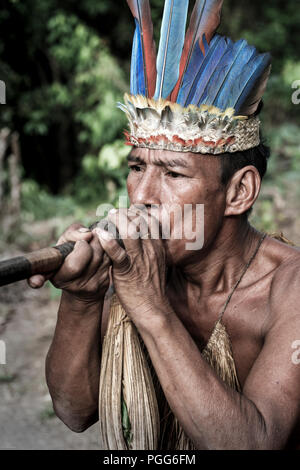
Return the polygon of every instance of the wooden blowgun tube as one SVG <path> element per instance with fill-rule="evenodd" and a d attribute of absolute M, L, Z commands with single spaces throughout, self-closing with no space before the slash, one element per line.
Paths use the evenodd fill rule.
<path fill-rule="evenodd" d="M 0 286 L 2 286 L 29 278 L 35 274 L 48 274 L 57 270 L 62 264 L 67 255 L 71 253 L 75 245 L 75 242 L 68 242 L 55 247 L 50 247 L 36 251 L 0 262 Z"/>
<path fill-rule="evenodd" d="M 13 258 L 5 260 L 0 262 L 0 287 L 6 285 L 22 280 L 27 279 L 36 274 L 48 274 L 53 273 L 60 268 L 63 263 L 65 258 L 73 251 L 76 242 L 67 242 L 54 247 L 50 247 L 39 250 Z M 124 248 L 123 242 L 120 238 L 117 230 L 115 227 L 118 243 Z M 91 231 L 97 226 L 98 222 L 96 222 L 89 227 Z M 103 228 L 111 232 L 111 228 L 107 225 Z"/>

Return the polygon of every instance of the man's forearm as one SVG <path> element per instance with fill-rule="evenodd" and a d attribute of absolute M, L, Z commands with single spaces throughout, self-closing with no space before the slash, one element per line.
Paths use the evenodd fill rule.
<path fill-rule="evenodd" d="M 90 424 L 89 420 L 97 420 L 93 416 L 97 412 L 98 404 L 98 394 L 101 353 L 100 349 L 101 345 L 100 340 L 101 315 L 103 303 L 84 303 L 63 291 L 59 309 L 57 323 L 53 340 L 46 359 L 46 372 L 47 382 L 56 412 L 65 423 L 75 431 L 81 431 Z"/>
<path fill-rule="evenodd" d="M 267 448 L 270 444 L 267 438 L 264 420 L 254 403 L 241 394 L 231 389 L 221 380 L 203 358 L 195 343 L 173 310 L 169 307 L 167 311 L 162 311 L 158 308 L 151 311 L 152 320 L 143 321 L 142 314 L 135 322 L 149 352 L 153 364 L 169 404 L 187 434 L 193 441 L 197 449 L 250 449 Z"/>

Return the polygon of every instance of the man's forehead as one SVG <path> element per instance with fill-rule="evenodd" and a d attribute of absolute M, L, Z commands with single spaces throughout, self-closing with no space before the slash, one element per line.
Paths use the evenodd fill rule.
<path fill-rule="evenodd" d="M 200 166 L 203 161 L 205 157 L 201 154 L 197 154 L 189 152 L 179 152 L 167 150 L 159 150 L 155 149 L 139 148 L 133 148 L 128 157 L 128 161 L 139 163 L 152 163 L 161 166 L 182 167 L 186 168 L 191 167 L 195 168 Z"/>

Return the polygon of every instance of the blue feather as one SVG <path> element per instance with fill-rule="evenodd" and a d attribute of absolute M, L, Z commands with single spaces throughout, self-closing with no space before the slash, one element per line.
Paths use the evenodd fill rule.
<path fill-rule="evenodd" d="M 236 102 L 236 98 L 239 94 L 243 85 L 242 81 L 238 80 L 245 66 L 254 55 L 255 55 L 256 51 L 255 47 L 248 45 L 245 40 L 230 70 L 222 86 L 219 91 L 213 104 L 217 107 L 221 109 L 225 109 L 228 107 L 233 107 L 234 103 Z"/>
<path fill-rule="evenodd" d="M 155 100 L 168 97 L 176 84 L 179 77 L 179 67 L 185 36 L 185 30 L 188 8 L 188 0 L 165 0 L 164 11 L 161 28 L 161 33 L 157 61 L 157 75 L 156 88 L 154 98 Z"/>
<path fill-rule="evenodd" d="M 262 76 L 264 72 L 269 66 L 271 59 L 270 54 L 260 54 L 251 59 L 247 65 L 243 69 L 241 75 L 237 81 L 236 89 L 233 89 L 234 96 L 234 100 L 232 104 L 237 114 L 238 114 L 241 108 L 252 91 L 260 77 Z"/>
<path fill-rule="evenodd" d="M 217 65 L 214 72 L 211 76 L 207 87 L 199 104 L 215 105 L 214 104 L 217 96 L 219 92 L 226 80 L 240 51 L 243 47 L 245 42 L 244 40 L 240 40 L 235 43 L 230 43 L 225 53 Z"/>
<path fill-rule="evenodd" d="M 224 38 L 216 34 L 210 44 L 209 49 L 201 66 L 196 80 L 194 85 L 190 93 L 188 101 L 186 105 L 190 103 L 196 105 L 201 101 L 203 94 L 207 86 L 210 81 L 211 77 L 217 66 L 219 62 L 225 53 L 230 43 Z"/>
<path fill-rule="evenodd" d="M 223 0 L 196 0 L 191 16 L 190 24 L 185 37 L 185 41 L 180 63 L 179 79 L 171 95 L 172 100 L 177 101 L 179 92 L 193 56 L 194 51 L 198 44 L 202 52 L 205 53 L 205 47 L 204 38 L 209 44 L 220 22 L 220 16 Z"/>
<path fill-rule="evenodd" d="M 145 77 L 144 72 L 144 62 L 142 46 L 141 35 L 139 24 L 135 18 L 136 27 L 133 42 L 131 62 L 130 86 L 131 94 L 134 95 L 145 95 L 146 91 Z"/>
<path fill-rule="evenodd" d="M 194 85 L 197 80 L 198 74 L 204 59 L 204 56 L 200 47 L 199 41 L 197 41 L 189 63 L 186 71 L 184 75 L 182 85 L 179 92 L 178 96 L 177 101 L 180 105 L 185 106 L 188 101 L 189 96 Z M 206 45 L 205 35 L 203 38 Z M 208 47 L 207 45 L 207 49 L 205 48 L 207 54 Z"/>

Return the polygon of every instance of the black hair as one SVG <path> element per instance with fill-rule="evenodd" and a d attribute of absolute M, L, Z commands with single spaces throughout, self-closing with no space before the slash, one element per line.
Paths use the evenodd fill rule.
<path fill-rule="evenodd" d="M 221 165 L 221 185 L 226 186 L 235 172 L 241 169 L 246 166 L 251 165 L 257 168 L 262 180 L 267 170 L 267 163 L 270 156 L 270 148 L 262 141 L 258 146 L 244 151 L 233 153 L 226 153 L 219 156 Z M 247 217 L 253 209 L 251 207 L 244 215 Z"/>

